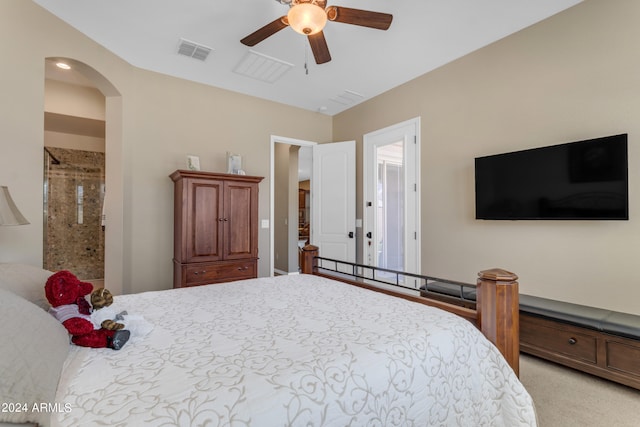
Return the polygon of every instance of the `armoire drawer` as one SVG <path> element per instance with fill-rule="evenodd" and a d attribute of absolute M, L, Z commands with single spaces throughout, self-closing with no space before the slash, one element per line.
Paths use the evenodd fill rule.
<path fill-rule="evenodd" d="M 185 281 L 183 286 L 190 286 L 214 283 L 218 283 L 257 277 L 257 264 L 256 260 L 243 260 L 241 261 L 227 261 L 212 263 L 200 263 L 183 266 Z"/>

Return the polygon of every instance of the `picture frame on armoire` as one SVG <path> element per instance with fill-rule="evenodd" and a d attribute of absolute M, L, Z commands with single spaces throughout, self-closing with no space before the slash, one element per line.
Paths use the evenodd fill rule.
<path fill-rule="evenodd" d="M 200 171 L 200 161 L 198 156 L 188 155 L 187 156 L 187 168 L 190 170 L 196 171 Z"/>
<path fill-rule="evenodd" d="M 234 154 L 229 152 L 227 154 L 227 164 L 228 166 L 227 173 L 232 174 L 239 175 L 243 175 L 245 174 L 242 168 L 242 156 L 238 154 Z"/>

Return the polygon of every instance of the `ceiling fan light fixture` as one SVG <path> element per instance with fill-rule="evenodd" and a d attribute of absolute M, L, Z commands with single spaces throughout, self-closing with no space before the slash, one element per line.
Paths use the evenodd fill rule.
<path fill-rule="evenodd" d="M 327 21 L 327 15 L 324 9 L 313 2 L 296 3 L 291 7 L 288 13 L 287 18 L 290 26 L 297 32 L 304 35 L 312 35 L 322 31 Z"/>

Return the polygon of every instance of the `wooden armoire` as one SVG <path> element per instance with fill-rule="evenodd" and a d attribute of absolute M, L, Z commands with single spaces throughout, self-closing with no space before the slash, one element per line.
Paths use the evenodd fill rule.
<path fill-rule="evenodd" d="M 176 170 L 170 177 L 174 183 L 174 287 L 195 286 L 257 277 L 258 245 L 258 188 L 262 177 L 184 170 Z"/>

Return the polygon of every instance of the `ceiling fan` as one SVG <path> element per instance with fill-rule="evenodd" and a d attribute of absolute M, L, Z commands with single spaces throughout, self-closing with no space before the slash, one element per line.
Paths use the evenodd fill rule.
<path fill-rule="evenodd" d="M 322 31 L 327 21 L 332 21 L 361 26 L 387 31 L 394 17 L 390 14 L 350 8 L 335 6 L 326 7 L 326 0 L 275 0 L 290 7 L 288 14 L 269 23 L 242 39 L 240 42 L 248 46 L 253 46 L 273 35 L 284 28 L 289 26 L 299 33 L 307 36 L 317 65 L 331 61 L 331 57 L 326 40 Z"/>

